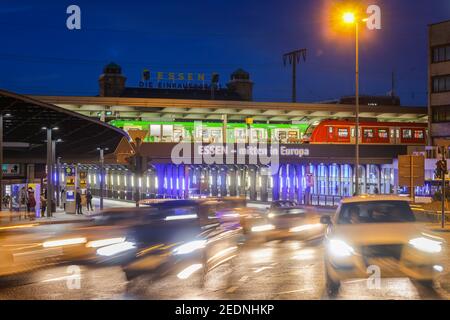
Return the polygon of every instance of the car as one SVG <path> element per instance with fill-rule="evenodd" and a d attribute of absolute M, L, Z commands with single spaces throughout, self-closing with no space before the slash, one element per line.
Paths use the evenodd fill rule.
<path fill-rule="evenodd" d="M 328 225 L 324 241 L 325 251 L 325 267 L 326 289 L 330 295 L 336 294 L 339 290 L 342 281 L 355 278 L 367 278 L 372 270 L 378 270 L 381 277 L 406 277 L 431 287 L 441 267 L 441 260 L 444 255 L 444 240 L 427 230 L 423 224 L 417 221 L 411 209 L 408 199 L 400 196 L 376 196 L 362 195 L 343 199 L 334 216 L 321 216 L 321 223 Z"/>
<path fill-rule="evenodd" d="M 158 275 L 159 277 L 171 274 L 183 280 L 189 278 L 195 273 L 203 275 L 235 257 L 238 250 L 239 240 L 242 234 L 242 229 L 239 224 L 232 220 L 225 219 L 216 213 L 229 207 L 235 206 L 238 201 L 231 199 L 208 198 L 210 199 L 184 200 L 175 200 L 152 204 L 149 208 L 144 208 L 147 212 L 138 224 L 132 227 L 127 236 L 128 241 L 132 242 L 136 248 L 133 258 L 122 265 L 123 269 L 128 280 L 131 280 L 141 275 Z"/>
<path fill-rule="evenodd" d="M 220 199 L 179 200 L 157 201 L 140 208 L 112 208 L 91 216 L 91 220 L 85 222 L 44 225 L 34 224 L 0 228 L 0 239 L 4 236 L 8 241 L 2 241 L 0 248 L 0 277 L 26 272 L 49 265 L 60 264 L 71 264 L 97 266 L 113 265 L 122 267 L 129 279 L 145 273 L 156 273 L 165 274 L 169 272 L 175 272 L 182 278 L 191 272 L 202 270 L 206 271 L 211 270 L 232 258 L 237 251 L 242 231 L 240 224 L 222 218 L 215 213 L 229 206 L 233 207 L 241 203 L 236 199 Z"/>
<path fill-rule="evenodd" d="M 266 240 L 291 239 L 307 241 L 317 240 L 322 238 L 324 233 L 324 227 L 320 222 L 320 216 L 312 209 L 302 206 L 297 205 L 295 202 L 289 201 L 284 201 L 283 203 L 279 202 L 271 206 L 263 219 L 256 220 L 251 229 L 252 233 L 256 236 L 262 236 Z"/>
<path fill-rule="evenodd" d="M 275 211 L 285 209 L 283 208 L 296 207 L 297 205 L 297 203 L 295 201 L 287 200 L 278 200 L 274 201 L 270 204 L 269 211 Z"/>
<path fill-rule="evenodd" d="M 251 207 L 247 207 L 237 206 L 239 207 L 228 208 L 221 210 L 217 211 L 217 217 L 222 221 L 231 222 L 239 224 L 242 229 L 243 233 L 247 235 L 252 233 L 252 229 L 255 225 L 259 225 L 267 223 L 267 214 L 265 210 L 260 208 Z"/>

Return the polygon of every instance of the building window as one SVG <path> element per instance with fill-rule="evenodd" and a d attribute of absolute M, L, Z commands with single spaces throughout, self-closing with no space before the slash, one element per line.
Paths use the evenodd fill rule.
<path fill-rule="evenodd" d="M 339 128 L 338 131 L 338 136 L 343 138 L 347 138 L 349 134 L 348 129 L 344 128 Z"/>
<path fill-rule="evenodd" d="M 424 134 L 423 130 L 415 130 L 414 133 L 414 138 L 417 139 L 422 139 L 424 138 Z"/>
<path fill-rule="evenodd" d="M 450 106 L 446 106 L 448 107 L 438 108 L 433 108 L 433 122 L 449 122 L 450 120 Z"/>
<path fill-rule="evenodd" d="M 378 129 L 378 134 L 379 138 L 383 138 L 384 139 L 388 138 L 388 129 Z"/>
<path fill-rule="evenodd" d="M 433 63 L 437 63 L 441 62 L 450 61 L 450 45 L 445 45 L 443 46 L 439 46 L 432 48 L 432 61 Z"/>
<path fill-rule="evenodd" d="M 450 75 L 444 75 L 442 76 L 438 76 L 432 77 L 432 89 L 434 93 L 445 92 L 446 92 L 450 91 Z"/>
<path fill-rule="evenodd" d="M 363 134 L 364 132 L 364 138 L 373 138 L 374 134 L 373 133 L 373 129 L 364 129 Z"/>
<path fill-rule="evenodd" d="M 410 129 L 403 129 L 402 132 L 402 138 L 407 139 L 411 139 L 412 137 L 412 130 Z"/>

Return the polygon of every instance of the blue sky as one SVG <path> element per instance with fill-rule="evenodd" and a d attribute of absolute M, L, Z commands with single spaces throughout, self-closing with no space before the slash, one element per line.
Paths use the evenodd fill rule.
<path fill-rule="evenodd" d="M 341 34 L 337 37 L 330 37 L 327 23 L 329 18 L 328 5 L 336 0 L 248 0 L 208 1 L 204 0 L 88 1 L 14 1 L 2 0 L 0 4 L 0 33 L 2 41 L 0 48 L 0 87 L 21 93 L 65 95 L 96 95 L 98 91 L 98 78 L 105 64 L 113 60 L 121 65 L 127 78 L 127 86 L 138 86 L 141 72 L 144 68 L 166 72 L 219 72 L 222 84 L 227 81 L 230 73 L 240 67 L 249 71 L 254 82 L 254 99 L 260 101 L 289 101 L 291 95 L 290 68 L 283 66 L 282 54 L 295 49 L 308 48 L 307 59 L 298 66 L 298 100 L 305 102 L 326 100 L 354 93 L 354 45 L 352 34 Z M 385 94 L 390 91 L 392 70 L 395 74 L 396 90 L 405 105 L 425 105 L 427 84 L 427 24 L 450 19 L 450 0 L 371 0 L 364 3 L 377 4 L 382 8 L 382 31 L 361 30 L 361 92 L 365 94 Z M 79 5 L 82 12 L 82 30 L 71 31 L 66 28 L 66 8 L 73 3 Z"/>

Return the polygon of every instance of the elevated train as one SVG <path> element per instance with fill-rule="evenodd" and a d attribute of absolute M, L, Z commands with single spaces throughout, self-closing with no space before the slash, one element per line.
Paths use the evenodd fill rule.
<path fill-rule="evenodd" d="M 252 124 L 238 123 L 227 123 L 226 130 L 227 134 L 226 141 L 230 143 L 236 143 L 277 142 L 283 144 L 293 143 L 298 144 L 304 143 L 317 144 L 355 144 L 355 122 L 347 120 L 324 120 L 316 124 L 310 125 L 306 123 L 292 124 L 266 124 L 256 123 Z M 114 120 L 109 123 L 125 130 L 149 130 L 145 142 L 183 142 L 191 141 L 207 143 L 223 143 L 224 132 L 223 123 L 219 122 L 179 122 Z M 360 144 L 376 144 L 426 145 L 427 140 L 427 125 L 423 123 L 399 122 L 376 122 L 360 121 L 359 140 Z"/>
<path fill-rule="evenodd" d="M 370 122 L 364 121 L 360 122 L 358 138 L 360 144 L 372 144 L 377 145 L 381 144 L 414 145 L 425 145 L 427 141 L 427 124 L 423 123 L 387 122 Z M 356 142 L 355 133 L 355 122 L 343 120 L 325 120 L 316 125 L 310 126 L 304 136 L 303 143 L 320 144 L 353 144 Z"/>

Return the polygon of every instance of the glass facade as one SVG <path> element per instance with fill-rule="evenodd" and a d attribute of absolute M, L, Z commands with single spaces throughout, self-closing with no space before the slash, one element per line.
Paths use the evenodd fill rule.
<path fill-rule="evenodd" d="M 281 164 L 277 173 L 271 175 L 268 167 L 253 165 L 244 166 L 236 165 L 226 165 L 220 166 L 159 164 L 154 166 L 142 176 L 136 176 L 127 170 L 106 170 L 104 191 L 105 197 L 114 199 L 133 200 L 139 191 L 140 199 L 153 198 L 180 198 L 206 196 L 243 196 L 250 200 L 269 201 L 284 199 L 293 200 L 303 204 L 314 204 L 329 205 L 338 203 L 341 198 L 353 195 L 354 191 L 354 169 L 352 164 L 321 164 Z M 375 194 L 391 194 L 395 192 L 394 169 L 389 165 L 370 165 L 360 165 L 360 189 L 362 193 Z M 100 177 L 97 170 L 88 170 L 88 188 L 92 190 L 94 195 L 98 195 L 100 187 Z"/>

